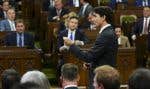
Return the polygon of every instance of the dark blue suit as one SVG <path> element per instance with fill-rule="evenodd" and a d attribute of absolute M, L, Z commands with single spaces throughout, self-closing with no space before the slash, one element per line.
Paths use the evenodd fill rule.
<path fill-rule="evenodd" d="M 13 33 L 8 34 L 5 39 L 5 45 L 8 46 L 17 46 L 17 33 L 15 32 L 11 32 Z M 24 33 L 24 46 L 28 48 L 34 48 L 34 39 L 33 35 L 32 35 L 28 33 Z"/>
<path fill-rule="evenodd" d="M 6 19 L 4 13 L 4 12 L 1 8 L 0 11 L 0 19 L 2 20 Z"/>
<path fill-rule="evenodd" d="M 114 8 L 115 7 L 117 3 L 122 3 L 127 4 L 128 2 L 128 0 L 122 0 L 122 2 L 118 2 L 115 0 L 111 0 L 110 5 L 110 7 Z"/>
<path fill-rule="evenodd" d="M 79 49 L 77 46 L 73 45 L 70 46 L 70 51 L 78 57 L 79 59 L 92 64 L 92 67 L 90 68 L 89 75 L 89 89 L 93 89 L 92 85 L 94 76 L 93 71 L 96 67 L 103 65 L 108 65 L 115 66 L 116 64 L 116 58 L 118 46 L 117 40 L 117 36 L 116 36 L 114 31 L 112 27 L 110 26 L 106 28 L 97 36 L 97 37 L 95 42 L 93 46 L 89 51 L 85 52 Z"/>
<path fill-rule="evenodd" d="M 136 4 L 135 2 L 136 6 L 141 7 L 143 6 L 143 1 L 145 0 L 136 0 Z M 150 0 L 148 0 L 148 6 L 150 6 Z"/>
<path fill-rule="evenodd" d="M 2 20 L 0 23 L 0 31 L 11 31 L 11 28 L 8 20 L 6 19 L 7 20 Z"/>
<path fill-rule="evenodd" d="M 53 20 L 53 17 L 57 16 L 57 12 L 55 7 L 50 7 L 49 10 L 48 14 L 49 12 L 48 17 L 48 21 L 51 22 L 56 20 Z M 60 17 L 64 16 L 64 15 L 69 13 L 69 10 L 65 8 L 62 8 L 62 10 L 60 14 Z"/>
<path fill-rule="evenodd" d="M 134 34 L 138 36 L 142 33 L 143 29 L 144 18 L 140 18 L 135 24 L 134 28 L 133 29 L 132 36 Z"/>
<path fill-rule="evenodd" d="M 97 36 L 95 43 L 91 49 L 87 52 L 84 52 L 80 50 L 77 46 L 73 45 L 70 46 L 70 51 L 75 54 L 78 58 L 86 62 L 91 63 L 92 63 L 92 68 L 96 68 L 98 66 L 107 64 L 108 65 L 115 66 L 116 64 L 116 56 L 118 47 L 117 38 L 111 26 L 106 28 L 102 31 L 102 33 Z"/>
<path fill-rule="evenodd" d="M 58 36 L 58 48 L 59 48 L 64 45 L 64 42 L 63 37 L 68 37 L 68 30 L 65 30 L 61 32 L 60 33 Z M 87 43 L 88 42 L 88 38 L 82 33 L 84 32 L 81 32 L 78 28 L 75 33 L 75 40 L 79 40 L 85 42 L 83 43 Z"/>

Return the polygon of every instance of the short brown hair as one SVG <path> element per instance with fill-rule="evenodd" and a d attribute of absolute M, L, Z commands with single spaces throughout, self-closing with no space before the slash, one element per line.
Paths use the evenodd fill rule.
<path fill-rule="evenodd" d="M 19 23 L 23 23 L 25 26 L 25 23 L 23 19 L 17 19 L 16 21 L 15 19 L 15 24 Z"/>
<path fill-rule="evenodd" d="M 61 68 L 61 76 L 65 79 L 70 80 L 68 81 L 72 81 L 78 78 L 79 70 L 78 71 L 78 66 L 74 64 L 70 63 L 68 63 L 64 64 Z"/>
<path fill-rule="evenodd" d="M 98 85 L 102 84 L 103 85 L 105 89 L 119 89 L 120 87 L 120 76 L 118 71 L 114 68 L 108 65 L 104 65 L 102 66 L 97 67 L 94 71 L 96 80 L 96 81 Z"/>

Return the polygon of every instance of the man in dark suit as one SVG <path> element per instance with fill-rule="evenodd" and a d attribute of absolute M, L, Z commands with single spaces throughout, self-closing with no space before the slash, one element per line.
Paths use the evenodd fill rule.
<path fill-rule="evenodd" d="M 133 29 L 132 36 L 133 41 L 137 42 L 139 41 L 136 41 L 136 39 L 139 40 L 136 38 L 144 35 L 148 35 L 148 49 L 150 49 L 149 47 L 150 43 L 149 38 L 150 40 L 149 35 L 150 35 L 149 32 L 148 28 L 150 21 L 150 8 L 148 7 L 144 7 L 143 10 L 143 17 L 137 20 L 137 23 L 136 21 L 135 25 Z M 145 56 L 147 53 L 147 41 L 144 42 L 144 41 L 141 43 L 136 43 L 136 47 L 138 55 L 137 56 L 137 62 L 138 66 L 145 67 L 146 65 L 147 58 Z M 145 47 L 140 47 L 143 46 Z M 141 52 L 142 51 L 144 52 Z"/>
<path fill-rule="evenodd" d="M 150 0 L 137 0 L 135 1 L 136 3 L 135 2 L 136 6 L 141 7 L 150 6 Z"/>
<path fill-rule="evenodd" d="M 42 5 L 42 11 L 48 11 L 49 9 L 49 7 L 53 7 L 54 5 L 54 0 L 43 0 Z"/>
<path fill-rule="evenodd" d="M 0 11 L 0 19 L 3 20 L 7 18 L 7 14 L 6 14 L 10 7 L 9 6 L 9 1 L 4 1 L 2 4 L 2 9 Z"/>
<path fill-rule="evenodd" d="M 49 22 L 58 21 L 65 15 L 69 13 L 69 10 L 65 8 L 64 8 L 62 0 L 54 0 L 54 7 L 50 7 L 49 11 L 48 20 Z"/>
<path fill-rule="evenodd" d="M 135 24 L 134 29 L 133 27 L 132 39 L 135 40 L 136 38 L 136 36 L 140 36 L 144 34 L 148 34 L 148 28 L 147 30 L 148 26 L 148 25 L 150 22 L 150 8 L 148 7 L 144 7 L 143 10 L 143 17 L 138 20 Z"/>
<path fill-rule="evenodd" d="M 25 26 L 23 20 L 19 19 L 17 20 L 16 21 L 16 32 L 13 32 L 7 35 L 5 39 L 5 45 L 8 46 L 12 46 L 23 47 L 32 48 L 30 49 L 34 48 L 34 39 L 33 35 L 29 34 L 30 33 L 25 32 Z"/>
<path fill-rule="evenodd" d="M 66 29 L 61 32 L 60 33 L 58 36 L 58 47 L 60 52 L 66 49 L 67 49 L 65 45 L 64 44 L 63 36 L 64 37 L 66 37 L 70 39 L 75 42 L 75 45 L 81 46 L 88 42 L 88 39 L 83 33 L 79 28 L 78 30 L 78 18 L 76 17 L 70 17 L 68 21 L 68 24 L 66 25 L 68 25 Z"/>
<path fill-rule="evenodd" d="M 64 64 L 61 68 L 61 77 L 60 78 L 62 82 L 62 88 L 65 89 L 78 89 L 77 84 L 78 86 L 79 76 L 79 70 L 77 65 L 71 63 L 68 63 Z"/>
<path fill-rule="evenodd" d="M 89 13 L 93 10 L 93 8 L 88 2 L 88 0 L 80 0 L 81 5 L 82 5 L 79 11 L 79 15 L 78 13 L 79 17 L 83 17 L 82 18 L 84 17 L 87 18 Z"/>
<path fill-rule="evenodd" d="M 98 27 L 100 27 L 99 35 L 97 37 L 95 42 L 93 46 L 90 50 L 86 52 L 81 50 L 76 46 L 75 47 L 74 42 L 69 39 L 64 39 L 64 42 L 66 46 L 69 46 L 69 50 L 79 58 L 79 59 L 92 64 L 91 72 L 94 71 L 92 70 L 98 66 L 107 64 L 108 65 L 115 66 L 116 64 L 116 57 L 118 46 L 117 39 L 117 35 L 116 37 L 113 27 L 108 23 L 112 23 L 112 15 L 113 13 L 111 9 L 107 7 L 98 7 L 94 9 L 92 15 L 94 16 L 93 19 L 94 24 Z M 90 74 L 90 78 L 93 79 L 93 74 Z"/>
<path fill-rule="evenodd" d="M 128 2 L 128 0 L 111 0 L 110 5 L 110 7 L 114 9 L 117 4 L 120 3 L 127 4 Z"/>

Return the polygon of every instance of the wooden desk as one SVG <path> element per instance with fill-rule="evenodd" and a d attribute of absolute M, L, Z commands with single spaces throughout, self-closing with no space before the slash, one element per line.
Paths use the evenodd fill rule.
<path fill-rule="evenodd" d="M 65 63 L 73 63 L 77 65 L 78 65 L 79 69 L 80 78 L 79 82 L 79 86 L 87 86 L 88 82 L 88 70 L 83 69 L 83 64 L 84 62 L 80 60 L 70 53 L 64 53 L 62 54 L 65 61 Z"/>
<path fill-rule="evenodd" d="M 26 71 L 34 69 L 41 69 L 41 57 L 40 57 L 38 52 L 34 50 L 22 48 L 12 47 L 1 47 L 0 50 L 0 71 L 1 75 L 2 73 L 5 69 L 12 68 L 13 68 L 21 74 L 21 75 L 25 73 Z"/>
<path fill-rule="evenodd" d="M 120 48 L 118 49 L 117 60 L 117 69 L 119 70 L 121 78 L 121 84 L 126 84 L 128 80 L 130 74 L 137 68 L 136 57 L 135 52 L 135 48 Z"/>

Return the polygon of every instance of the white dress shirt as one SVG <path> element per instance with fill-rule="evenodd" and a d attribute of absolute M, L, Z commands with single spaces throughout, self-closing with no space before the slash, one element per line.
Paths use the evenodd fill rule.
<path fill-rule="evenodd" d="M 20 34 L 19 33 L 15 33 L 18 35 L 16 36 L 17 42 L 17 47 L 20 47 L 19 43 L 20 39 Z M 21 37 L 22 43 L 22 47 L 24 47 L 24 34 L 22 32 Z"/>
<path fill-rule="evenodd" d="M 104 26 L 100 29 L 99 34 L 101 34 L 104 29 L 112 25 L 108 24 Z"/>
<path fill-rule="evenodd" d="M 146 34 L 144 32 L 146 20 L 147 18 L 147 25 L 146 25 L 148 29 L 148 27 L 150 19 L 150 17 L 146 18 L 144 17 L 143 27 L 142 34 Z M 148 33 L 147 32 L 147 34 L 148 34 Z"/>
<path fill-rule="evenodd" d="M 76 30 L 73 31 L 69 30 L 68 31 L 68 36 L 69 40 L 72 32 L 72 41 L 76 40 L 75 39 L 75 34 Z"/>

